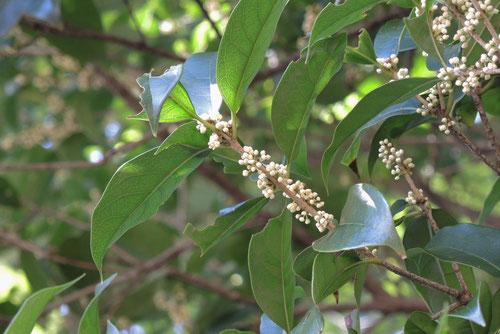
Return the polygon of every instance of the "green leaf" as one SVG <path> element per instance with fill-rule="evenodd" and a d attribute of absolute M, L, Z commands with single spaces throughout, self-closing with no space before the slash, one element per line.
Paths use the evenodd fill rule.
<path fill-rule="evenodd" d="M 368 264 L 362 264 L 357 267 L 355 275 L 354 286 L 354 292 L 356 304 L 358 312 L 359 314 L 361 302 L 361 298 L 366 277 L 368 268 Z"/>
<path fill-rule="evenodd" d="M 435 236 L 425 247 L 425 251 L 435 256 L 444 261 L 456 262 L 472 266 L 487 272 L 495 277 L 500 277 L 500 243 L 497 241 L 500 240 L 500 229 L 472 224 L 462 223 L 454 226 L 449 226 L 442 229 Z"/>
<path fill-rule="evenodd" d="M 299 152 L 297 158 L 292 162 L 291 167 L 291 173 L 307 178 L 311 178 L 308 166 L 307 155 L 307 146 L 305 138 L 302 141 L 301 147 L 299 148 Z"/>
<path fill-rule="evenodd" d="M 262 65 L 266 53 L 274 35 L 278 21 L 284 8 L 289 0 L 240 0 L 230 16 L 227 26 L 219 47 L 217 62 L 217 82 L 224 100 L 234 114 L 239 110 L 247 89 Z"/>
<path fill-rule="evenodd" d="M 78 330 L 78 334 L 99 334 L 101 333 L 100 329 L 99 312 L 98 306 L 101 294 L 110 284 L 116 276 L 118 274 L 114 274 L 108 278 L 104 281 L 96 285 L 95 291 L 95 295 L 89 303 L 83 314 L 82 318 L 81 318 Z"/>
<path fill-rule="evenodd" d="M 328 184 L 328 175 L 338 148 L 353 134 L 360 128 L 388 107 L 405 101 L 418 94 L 430 88 L 438 82 L 438 79 L 432 78 L 409 78 L 390 82 L 373 90 L 364 97 L 353 109 L 338 125 L 335 130 L 332 141 L 324 153 L 321 164 L 322 175 L 325 186 Z"/>
<path fill-rule="evenodd" d="M 317 42 L 334 34 L 347 25 L 357 22 L 365 17 L 364 13 L 383 0 L 347 0 L 341 5 L 337 5 L 330 3 L 322 10 L 316 19 L 312 29 L 309 44 L 309 49 Z M 309 50 L 307 58 L 309 61 Z"/>
<path fill-rule="evenodd" d="M 314 259 L 318 253 L 310 246 L 300 252 L 296 257 L 293 264 L 293 270 L 296 275 L 307 281 L 312 281 L 312 274 Z"/>
<path fill-rule="evenodd" d="M 404 334 L 434 334 L 437 327 L 437 323 L 431 319 L 430 315 L 421 311 L 417 311 L 412 313 L 406 322 L 404 328 Z"/>
<path fill-rule="evenodd" d="M 478 289 L 476 293 L 470 302 L 466 305 L 449 314 L 450 317 L 455 317 L 465 319 L 475 323 L 483 327 L 487 326 L 486 318 L 486 314 L 483 314 L 483 308 L 481 305 L 491 304 L 491 293 L 489 288 L 486 282 L 481 282 Z"/>
<path fill-rule="evenodd" d="M 155 154 L 158 154 L 162 151 L 172 146 L 177 144 L 187 146 L 194 148 L 204 148 L 208 147 L 208 142 L 209 138 L 208 134 L 204 134 L 200 133 L 200 131 L 196 129 L 197 122 L 193 121 L 182 125 L 179 127 L 166 138 L 158 148 Z"/>
<path fill-rule="evenodd" d="M 496 205 L 500 200 L 500 177 L 497 177 L 497 179 L 494 184 L 492 188 L 483 205 L 483 208 L 481 212 L 480 216 L 478 220 L 478 224 L 483 225 L 486 218 L 491 212 Z"/>
<path fill-rule="evenodd" d="M 497 314 L 499 313 L 500 309 L 500 289 L 497 289 L 492 299 L 492 305 L 491 307 L 492 315 Z M 499 332 L 500 328 L 500 317 L 496 316 L 492 316 L 489 330 L 489 334 L 496 334 Z"/>
<path fill-rule="evenodd" d="M 263 208 L 268 203 L 268 199 L 264 197 L 257 197 L 238 204 L 228 209 L 221 210 L 221 216 L 218 217 L 213 225 L 209 225 L 202 230 L 197 230 L 190 222 L 185 228 L 184 233 L 192 239 L 195 244 L 201 248 L 201 255 L 203 255 L 211 248 L 242 226 Z"/>
<path fill-rule="evenodd" d="M 354 47 L 346 47 L 346 53 L 344 61 L 352 63 L 367 64 L 378 65 L 374 48 L 373 43 L 369 34 L 365 29 L 361 29 L 359 37 L 358 47 L 354 48 Z"/>
<path fill-rule="evenodd" d="M 422 50 L 426 52 L 431 56 L 437 59 L 446 67 L 446 62 L 443 56 L 443 46 L 437 43 L 433 36 L 432 30 L 430 26 L 431 20 L 427 11 L 423 11 L 425 12 L 421 15 L 412 19 L 405 18 L 404 21 L 409 31 L 411 36 L 415 42 Z"/>
<path fill-rule="evenodd" d="M 200 165 L 208 154 L 207 149 L 196 149 L 179 145 L 175 145 L 155 155 L 156 147 L 136 157 L 122 165 L 115 173 L 109 182 L 92 216 L 91 229 L 91 250 L 94 261 L 101 272 L 102 262 L 107 249 L 128 230 L 153 216 L 161 205 L 167 200 L 184 178 Z"/>
<path fill-rule="evenodd" d="M 255 334 L 254 332 L 246 331 L 241 331 L 234 329 L 226 329 L 228 330 L 224 330 L 218 334 Z"/>
<path fill-rule="evenodd" d="M 281 79 L 274 95 L 271 114 L 271 121 L 276 142 L 286 156 L 288 163 L 292 163 L 298 155 L 304 137 L 311 111 L 317 97 L 329 82 L 334 74 L 341 68 L 346 44 L 346 34 L 333 37 L 323 40 L 315 45 L 311 51 L 307 65 L 303 57 L 289 65 Z"/>
<path fill-rule="evenodd" d="M 443 46 L 443 52 L 442 54 L 445 61 L 446 66 L 453 67 L 449 62 L 449 59 L 459 56 L 461 48 L 460 44 L 455 44 L 449 45 L 447 44 Z M 427 68 L 431 71 L 439 71 L 442 67 L 443 69 L 443 64 L 437 59 L 430 55 L 426 58 L 426 64 Z"/>
<path fill-rule="evenodd" d="M 160 116 L 164 104 L 167 98 L 182 76 L 183 69 L 183 65 L 179 65 L 175 66 L 172 66 L 160 76 L 152 76 L 151 73 L 146 73 L 137 79 L 137 84 L 144 90 L 140 95 L 140 103 L 149 120 L 151 129 L 154 135 L 156 136 L 159 124 Z"/>
<path fill-rule="evenodd" d="M 404 51 L 415 48 L 416 46 L 414 42 L 409 35 L 402 19 L 397 19 L 386 22 L 377 33 L 374 44 L 374 49 L 377 56 L 381 58 L 389 58 L 393 54 L 397 55 L 400 51 Z"/>
<path fill-rule="evenodd" d="M 227 174 L 240 174 L 247 168 L 239 164 L 238 162 L 241 158 L 240 154 L 239 154 L 232 149 L 227 147 L 219 147 L 210 154 L 214 161 L 224 164 L 224 172 Z"/>
<path fill-rule="evenodd" d="M 163 104 L 159 118 L 159 123 L 168 123 L 179 122 L 191 119 L 193 119 L 196 112 L 188 94 L 186 90 L 179 82 L 172 90 Z M 148 121 L 148 115 L 142 111 L 136 115 L 126 117 L 128 119 Z"/>
<path fill-rule="evenodd" d="M 292 334 L 318 334 L 322 333 L 324 325 L 324 321 L 323 317 L 321 313 L 317 307 L 312 307 L 304 316 L 294 329 L 292 330 Z"/>
<path fill-rule="evenodd" d="M 362 132 L 358 132 L 352 142 L 348 149 L 346 151 L 342 159 L 342 164 L 349 167 L 357 158 L 358 152 L 361 144 L 361 140 Z"/>
<path fill-rule="evenodd" d="M 213 115 L 219 112 L 222 101 L 222 97 L 217 85 L 216 74 L 217 52 L 206 52 L 193 55 L 185 62 L 183 72 L 180 81 L 184 88 L 185 88 L 198 115 L 206 114 Z"/>
<path fill-rule="evenodd" d="M 338 225 L 326 235 L 313 243 L 314 250 L 321 252 L 336 252 L 364 247 L 385 245 L 394 249 L 397 253 L 401 254 L 405 253 L 403 246 L 395 229 L 389 206 L 381 193 L 374 186 L 359 183 L 351 187 Z"/>
<path fill-rule="evenodd" d="M 114 326 L 108 319 L 107 324 L 107 329 L 106 334 L 120 334 L 120 332 L 116 326 Z"/>
<path fill-rule="evenodd" d="M 326 253 L 320 253 L 316 255 L 313 266 L 312 285 L 311 283 L 313 301 L 317 305 L 325 298 L 337 291 L 353 277 L 356 269 L 356 265 L 360 263 L 359 258 L 350 254 L 345 254 L 338 256 L 338 254 Z"/>
<path fill-rule="evenodd" d="M 425 216 L 414 216 L 405 219 L 406 228 L 403 243 L 408 252 L 408 257 L 405 261 L 406 268 L 411 272 L 441 284 L 449 286 L 456 289 L 461 289 L 460 284 L 450 263 L 440 261 L 436 258 L 423 252 L 415 254 L 413 249 L 423 248 L 430 241 L 433 236 L 433 232 Z M 448 295 L 423 285 L 412 283 L 415 288 L 427 305 L 431 312 L 436 313 L 443 309 L 443 305 L 451 304 L 454 300 Z M 447 212 L 440 209 L 433 209 L 432 212 L 434 218 L 440 229 L 458 224 L 456 219 Z M 475 289 L 475 280 L 471 267 L 460 265 L 461 271 L 465 279 L 467 285 L 473 292 Z"/>
<path fill-rule="evenodd" d="M 38 318 L 41 314 L 47 303 L 55 296 L 73 285 L 85 275 L 82 275 L 74 280 L 58 286 L 50 287 L 40 290 L 36 292 L 26 299 L 7 328 L 4 334 L 30 334 L 35 325 Z"/>
<path fill-rule="evenodd" d="M 8 180 L 2 177 L 0 177 L 0 205 L 8 206 L 17 208 L 21 205 L 16 189 L 12 186 Z"/>
<path fill-rule="evenodd" d="M 252 236 L 249 246 L 248 260 L 251 284 L 255 299 L 262 310 L 279 326 L 283 328 L 289 333 L 293 326 L 294 291 L 295 283 L 295 277 L 292 268 L 291 237 L 292 224 L 291 213 L 286 209 L 279 217 L 270 220 L 262 231 Z"/>

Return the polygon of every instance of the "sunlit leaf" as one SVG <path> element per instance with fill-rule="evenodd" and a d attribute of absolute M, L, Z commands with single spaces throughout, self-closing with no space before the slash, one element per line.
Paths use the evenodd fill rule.
<path fill-rule="evenodd" d="M 292 330 L 292 334 L 319 334 L 323 332 L 324 322 L 323 316 L 317 307 L 312 307 L 303 317 L 296 327 Z"/>
<path fill-rule="evenodd" d="M 389 206 L 381 193 L 373 186 L 366 184 L 356 184 L 350 188 L 346 202 L 338 225 L 326 235 L 313 243 L 314 250 L 321 252 L 336 252 L 364 247 L 385 245 L 390 247 L 400 254 L 405 254 L 403 246 L 395 229 Z"/>
<path fill-rule="evenodd" d="M 182 125 L 179 127 L 166 138 L 158 148 L 155 154 L 157 154 L 166 149 L 174 145 L 178 144 L 195 148 L 204 148 L 208 147 L 208 142 L 209 138 L 208 134 L 204 134 L 200 133 L 200 131 L 196 129 L 197 123 L 193 121 Z"/>

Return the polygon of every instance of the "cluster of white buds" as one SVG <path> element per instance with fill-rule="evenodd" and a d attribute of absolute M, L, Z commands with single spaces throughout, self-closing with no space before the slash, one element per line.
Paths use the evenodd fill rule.
<path fill-rule="evenodd" d="M 450 119 L 446 117 L 443 117 L 441 120 L 442 124 L 440 125 L 439 126 L 439 130 L 445 134 L 447 135 L 450 134 L 450 130 L 449 128 L 455 125 L 455 121 Z"/>
<path fill-rule="evenodd" d="M 428 198 L 423 196 L 423 190 L 421 189 L 419 189 L 419 196 L 416 196 L 413 191 L 409 191 L 408 194 L 407 198 L 405 200 L 407 203 L 415 205 L 417 202 L 422 201 L 428 201 Z"/>
<path fill-rule="evenodd" d="M 395 54 L 391 54 L 389 58 L 378 58 L 376 59 L 379 64 L 386 70 L 389 71 L 394 72 L 397 70 L 397 66 L 399 62 L 399 58 Z M 383 73 L 382 72 L 382 69 L 380 68 L 379 68 L 375 71 L 379 74 Z"/>
<path fill-rule="evenodd" d="M 400 79 L 409 78 L 409 72 L 407 68 L 400 68 L 396 74 L 396 79 Z"/>
<path fill-rule="evenodd" d="M 221 131 L 226 134 L 231 135 L 232 131 L 232 120 L 226 121 L 228 122 L 222 120 L 222 115 L 219 113 L 209 115 L 209 114 L 205 113 L 200 116 L 204 121 L 213 125 L 216 129 Z M 220 134 L 213 132 L 209 139 L 208 145 L 210 149 L 214 150 L 218 148 L 224 142 L 223 138 Z M 203 134 L 206 133 L 207 129 L 205 125 L 201 122 L 197 120 L 197 124 L 196 128 Z"/>
<path fill-rule="evenodd" d="M 415 111 L 423 116 L 427 116 L 431 114 L 433 108 L 439 105 L 438 95 L 438 91 L 436 87 L 437 86 L 435 86 L 430 89 L 430 92 L 426 98 L 427 104 L 428 105 L 423 105 Z"/>
<path fill-rule="evenodd" d="M 434 18 L 432 24 L 432 29 L 434 37 L 438 43 L 442 43 L 449 39 L 448 31 L 448 27 L 450 27 L 451 23 L 451 17 L 447 6 L 441 6 L 442 13 Z M 436 10 L 438 8 L 435 4 L 431 9 Z"/>
<path fill-rule="evenodd" d="M 470 0 L 452 0 L 451 2 L 453 6 L 455 6 L 458 12 L 464 16 L 464 20 L 461 28 L 457 30 L 456 34 L 454 35 L 453 39 L 462 43 L 462 48 L 466 48 L 468 45 L 467 41 L 469 37 L 466 35 L 473 33 L 480 20 L 485 19 L 481 16 L 481 12 L 476 9 L 473 4 Z M 478 0 L 477 2 L 479 6 L 486 16 L 490 16 L 494 15 L 498 13 L 498 9 L 491 4 L 491 0 Z"/>
<path fill-rule="evenodd" d="M 425 11 L 425 9 L 427 5 L 427 1 L 425 0 L 420 0 L 420 7 L 416 7 L 415 9 L 415 13 L 417 17 L 418 16 L 422 15 Z"/>
<path fill-rule="evenodd" d="M 399 180 L 401 175 L 403 174 L 405 170 L 411 173 L 411 171 L 415 166 L 411 158 L 403 158 L 404 150 L 402 149 L 397 150 L 394 146 L 388 139 L 383 139 L 385 140 L 380 141 L 379 156 L 381 158 L 387 169 L 392 169 L 391 174 L 395 176 L 395 180 Z"/>

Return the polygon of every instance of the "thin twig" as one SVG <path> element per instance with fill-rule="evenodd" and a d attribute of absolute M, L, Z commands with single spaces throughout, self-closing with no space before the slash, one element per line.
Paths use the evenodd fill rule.
<path fill-rule="evenodd" d="M 479 93 L 479 88 L 471 90 L 471 95 L 482 121 L 488 138 L 495 152 L 497 163 L 497 167 L 500 163 L 500 147 L 497 142 L 495 136 L 494 132 L 488 119 L 485 111 L 484 104 L 481 97 Z"/>
<path fill-rule="evenodd" d="M 204 16 L 209 22 L 216 33 L 219 40 L 219 42 L 222 38 L 222 35 L 215 23 L 211 18 L 207 10 L 205 9 L 203 4 L 201 0 L 195 0 L 198 5 L 200 8 Z"/>
<path fill-rule="evenodd" d="M 480 14 L 483 18 L 483 21 L 486 27 L 497 44 L 497 45 L 500 44 L 500 39 L 488 16 L 481 8 L 477 0 L 471 0 L 471 2 L 475 8 Z"/>
<path fill-rule="evenodd" d="M 64 26 L 64 28 L 60 28 L 44 21 L 31 17 L 23 16 L 20 22 L 22 26 L 35 30 L 41 31 L 48 34 L 52 34 L 61 36 L 97 40 L 112 43 L 133 49 L 159 57 L 173 60 L 183 62 L 187 59 L 183 57 L 175 54 L 175 53 L 154 47 L 148 45 L 142 42 L 136 42 L 118 36 L 96 31 L 78 28 L 67 25 Z"/>
<path fill-rule="evenodd" d="M 142 43 L 146 44 L 146 39 L 140 28 L 140 26 L 137 21 L 134 14 L 130 4 L 130 1 L 128 0 L 122 0 L 122 1 L 128 12 L 131 19 L 140 38 L 142 42 Z"/>

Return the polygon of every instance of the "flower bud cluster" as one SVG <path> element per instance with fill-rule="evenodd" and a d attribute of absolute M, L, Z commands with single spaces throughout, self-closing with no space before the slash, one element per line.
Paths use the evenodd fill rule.
<path fill-rule="evenodd" d="M 211 115 L 207 114 L 202 114 L 200 117 L 206 122 L 211 124 L 218 130 L 226 134 L 231 135 L 232 133 L 232 120 L 226 121 L 228 122 L 222 120 L 222 115 L 219 113 Z M 221 146 L 224 141 L 223 137 L 219 134 L 214 132 L 211 135 L 209 139 L 208 145 L 210 149 L 214 150 Z M 201 122 L 197 120 L 197 124 L 196 128 L 203 134 L 206 133 L 207 129 L 205 125 Z"/>
<path fill-rule="evenodd" d="M 457 31 L 453 38 L 456 41 L 460 41 L 462 44 L 462 48 L 466 48 L 468 45 L 467 41 L 469 37 L 466 35 L 473 33 L 476 27 L 482 19 L 481 12 L 476 9 L 473 4 L 470 0 L 451 0 L 451 4 L 456 7 L 457 11 L 461 13 L 464 17 L 464 21 L 462 23 L 462 27 L 459 29 Z M 488 16 L 494 15 L 498 13 L 498 9 L 491 4 L 491 0 L 477 0 L 478 4 L 482 11 Z"/>
<path fill-rule="evenodd" d="M 446 117 L 443 117 L 441 120 L 442 123 L 443 124 L 439 125 L 439 130 L 445 134 L 447 135 L 451 133 L 450 132 L 449 128 L 455 125 L 455 121 L 450 119 Z"/>
<path fill-rule="evenodd" d="M 435 86 L 430 89 L 430 92 L 426 98 L 427 104 L 428 105 L 423 105 L 415 111 L 423 116 L 427 116 L 432 114 L 432 109 L 439 105 L 438 95 L 438 91 L 436 87 L 437 86 Z"/>
<path fill-rule="evenodd" d="M 396 74 L 396 79 L 400 79 L 409 78 L 409 72 L 407 68 L 400 68 Z"/>
<path fill-rule="evenodd" d="M 432 29 L 433 35 L 437 42 L 442 43 L 449 39 L 448 28 L 451 24 L 451 16 L 446 6 L 441 6 L 442 13 L 434 18 L 432 24 Z M 436 5 L 431 8 L 434 10 L 438 9 Z"/>
<path fill-rule="evenodd" d="M 419 196 L 415 195 L 413 191 L 409 191 L 408 194 L 407 198 L 405 200 L 407 203 L 415 205 L 417 202 L 421 201 L 426 202 L 424 201 L 428 201 L 428 198 L 423 196 L 423 190 L 421 189 L 419 189 Z"/>
<path fill-rule="evenodd" d="M 395 54 L 391 54 L 389 58 L 376 58 L 376 61 L 386 70 L 393 72 L 397 71 L 397 66 L 399 62 L 399 58 Z M 377 73 L 380 74 L 382 73 L 382 69 L 378 68 L 380 69 L 377 69 Z"/>
<path fill-rule="evenodd" d="M 410 172 L 415 166 L 411 158 L 403 158 L 404 150 L 402 149 L 397 150 L 393 145 L 388 139 L 383 139 L 385 140 L 380 141 L 379 156 L 381 158 L 387 169 L 392 169 L 391 174 L 395 176 L 395 180 L 399 180 L 401 175 L 403 175 L 405 170 Z"/>

